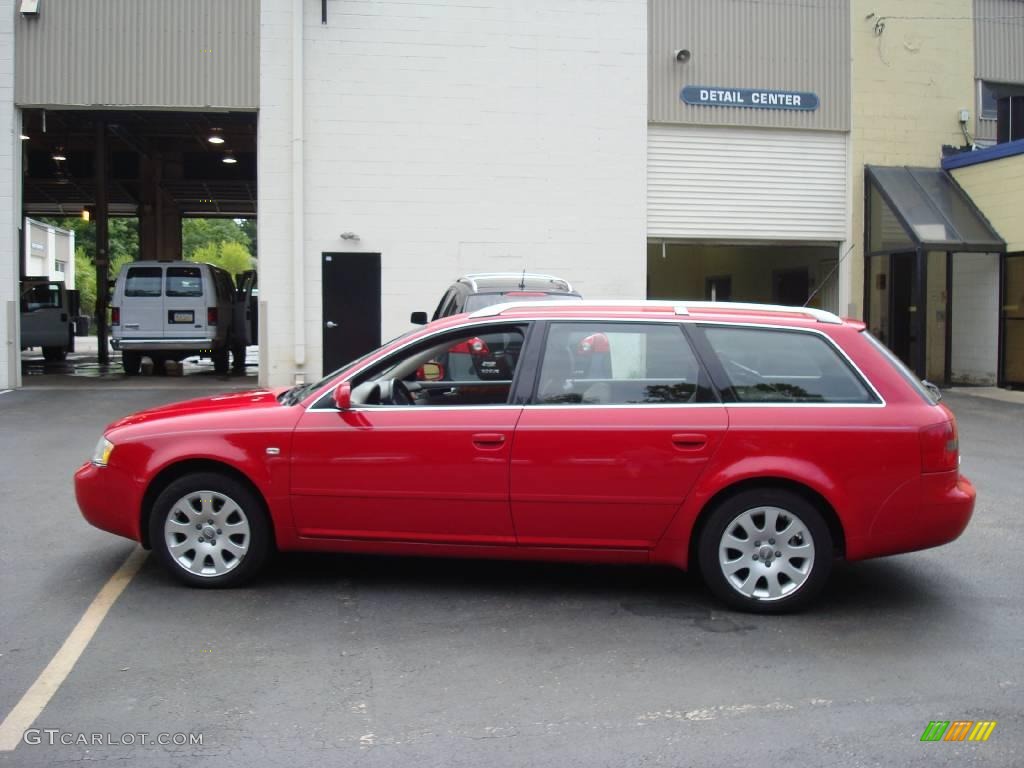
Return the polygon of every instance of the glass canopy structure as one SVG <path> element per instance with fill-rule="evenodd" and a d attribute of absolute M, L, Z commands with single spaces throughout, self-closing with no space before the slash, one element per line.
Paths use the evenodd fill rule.
<path fill-rule="evenodd" d="M 864 295 L 865 317 L 872 331 L 921 377 L 950 380 L 950 319 L 952 311 L 952 260 L 955 253 L 1004 253 L 1007 245 L 955 180 L 944 170 L 937 168 L 865 166 L 865 272 Z"/>

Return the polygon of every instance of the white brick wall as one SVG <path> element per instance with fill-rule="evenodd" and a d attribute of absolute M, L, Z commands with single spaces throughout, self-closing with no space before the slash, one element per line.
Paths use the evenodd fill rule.
<path fill-rule="evenodd" d="M 14 65 L 13 12 L 8 8 L 0 16 L 0 390 L 20 386 L 20 374 L 18 366 L 17 291 L 18 271 L 18 222 L 20 218 L 20 124 L 14 108 Z"/>
<path fill-rule="evenodd" d="M 327 251 L 381 252 L 383 338 L 405 331 L 410 310 L 431 310 L 449 281 L 467 271 L 528 269 L 563 274 L 589 296 L 642 296 L 645 288 L 646 6 L 644 0 L 487 0 L 459 6 L 442 0 L 381 2 L 350 0 L 329 3 L 329 24 L 320 25 L 319 8 L 307 3 L 305 25 L 305 228 L 307 372 L 319 373 L 321 354 L 321 253 Z M 261 94 L 259 153 L 261 298 L 270 302 L 269 383 L 289 382 L 292 365 L 290 234 L 290 2 L 266 0 L 262 3 Z M 362 240 L 350 246 L 338 238 L 342 231 L 358 232 Z"/>
<path fill-rule="evenodd" d="M 995 254 L 965 254 L 953 255 L 953 287 L 951 374 L 953 383 L 995 385 L 997 377 L 999 302 L 999 256 Z"/>

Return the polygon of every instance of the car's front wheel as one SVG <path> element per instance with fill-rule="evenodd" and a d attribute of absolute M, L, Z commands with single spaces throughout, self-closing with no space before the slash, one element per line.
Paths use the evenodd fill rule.
<path fill-rule="evenodd" d="M 272 549 L 272 538 L 269 520 L 263 502 L 255 491 L 235 478 L 212 472 L 189 474 L 174 481 L 163 490 L 154 504 L 149 524 L 150 542 L 155 552 L 174 577 L 190 586 L 213 588 L 236 586 L 254 577 L 263 567 Z"/>
<path fill-rule="evenodd" d="M 802 496 L 784 489 L 765 487 L 743 491 L 727 499 L 715 508 L 702 531 L 699 543 L 699 565 L 708 587 L 716 596 L 737 609 L 762 613 L 778 613 L 802 609 L 817 596 L 825 584 L 831 570 L 833 555 L 832 537 L 820 511 Z"/>

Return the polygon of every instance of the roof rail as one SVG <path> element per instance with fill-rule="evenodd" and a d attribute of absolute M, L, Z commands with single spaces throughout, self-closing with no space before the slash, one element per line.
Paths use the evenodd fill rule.
<path fill-rule="evenodd" d="M 479 273 L 472 273 L 464 275 L 458 278 L 457 282 L 462 281 L 468 281 L 475 292 L 477 288 L 476 280 L 483 278 L 508 278 L 512 279 L 533 278 L 544 279 L 563 283 L 569 292 L 573 290 L 571 284 L 563 278 L 549 274 L 525 272 L 483 272 Z"/>
<path fill-rule="evenodd" d="M 784 305 L 736 302 L 684 301 L 683 305 L 689 308 L 706 309 L 720 309 L 727 312 L 731 310 L 749 311 L 782 312 L 806 315 L 820 322 L 832 324 L 842 324 L 842 319 L 834 313 L 811 307 L 801 307 Z"/>
<path fill-rule="evenodd" d="M 554 300 L 509 302 L 487 306 L 472 313 L 470 318 L 497 316 L 510 309 L 608 307 L 626 309 L 635 308 L 662 309 L 672 311 L 676 314 L 683 315 L 688 314 L 683 302 L 667 300 L 626 300 L 618 299 L 602 300 Z"/>
<path fill-rule="evenodd" d="M 820 322 L 832 324 L 842 324 L 842 319 L 833 313 L 815 308 L 753 303 L 693 301 L 649 300 L 595 300 L 511 302 L 487 306 L 472 313 L 469 317 L 476 318 L 498 316 L 510 309 L 611 307 L 615 308 L 660 309 L 671 311 L 677 315 L 690 315 L 690 309 L 720 310 L 725 313 L 731 311 L 770 312 L 783 312 L 793 314 L 801 314 Z"/>

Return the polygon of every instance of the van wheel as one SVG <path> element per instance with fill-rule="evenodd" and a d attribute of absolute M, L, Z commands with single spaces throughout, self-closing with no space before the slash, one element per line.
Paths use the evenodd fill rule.
<path fill-rule="evenodd" d="M 229 352 L 226 346 L 222 348 L 214 350 L 212 354 L 212 358 L 215 372 L 219 375 L 227 375 L 229 368 Z"/>
<path fill-rule="evenodd" d="M 42 349 L 44 360 L 48 362 L 58 362 L 66 359 L 67 347 L 45 346 Z"/>
<path fill-rule="evenodd" d="M 699 566 L 709 589 L 720 599 L 739 610 L 761 613 L 782 613 L 801 609 L 814 599 L 825 585 L 831 570 L 833 555 L 832 540 L 828 527 L 817 508 L 801 496 L 786 490 L 766 487 L 744 491 L 726 500 L 715 508 L 703 529 L 699 543 Z"/>
<path fill-rule="evenodd" d="M 125 351 L 122 354 L 122 365 L 124 372 L 127 376 L 134 376 L 139 374 L 141 365 L 141 353 Z"/>
<path fill-rule="evenodd" d="M 150 541 L 157 556 L 176 579 L 193 587 L 212 588 L 233 587 L 251 579 L 262 569 L 273 549 L 271 526 L 263 504 L 257 493 L 237 479 L 214 472 L 200 472 L 187 475 L 171 483 L 156 499 L 149 520 Z"/>

